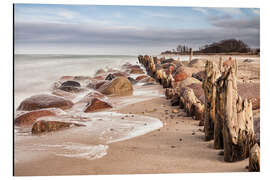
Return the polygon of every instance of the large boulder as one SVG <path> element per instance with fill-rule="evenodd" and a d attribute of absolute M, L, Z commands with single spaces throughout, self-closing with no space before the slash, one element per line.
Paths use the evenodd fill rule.
<path fill-rule="evenodd" d="M 41 109 L 48 108 L 59 108 L 64 110 L 67 109 L 71 108 L 73 105 L 73 103 L 72 102 L 61 97 L 59 97 L 51 95 L 41 94 L 43 95 L 35 95 L 28 98 L 21 102 L 20 107 L 19 105 L 18 110 L 29 111 Z"/>
<path fill-rule="evenodd" d="M 104 101 L 98 98 L 94 98 L 90 101 L 91 102 L 87 104 L 84 110 L 84 112 L 91 112 L 99 110 L 108 108 L 112 108 L 112 105 L 107 102 Z"/>
<path fill-rule="evenodd" d="M 68 128 L 75 126 L 84 126 L 84 125 L 76 123 L 67 122 L 59 121 L 49 121 L 43 120 L 39 120 L 33 124 L 32 129 L 32 134 L 40 134 L 42 133 L 56 131 Z"/>
<path fill-rule="evenodd" d="M 192 77 L 189 77 L 184 80 L 180 82 L 182 83 L 179 84 L 180 89 L 181 88 L 185 87 L 194 83 L 201 84 L 202 84 L 200 80 L 199 82 L 199 80 Z"/>
<path fill-rule="evenodd" d="M 114 79 L 111 81 L 102 85 L 98 90 L 100 92 L 106 95 L 123 95 L 132 94 L 133 92 L 133 87 L 131 83 L 127 78 L 123 77 L 119 77 L 115 79 Z"/>
<path fill-rule="evenodd" d="M 32 111 L 21 114 L 15 118 L 15 122 L 14 122 L 16 126 L 31 126 L 38 118 L 46 116 L 54 116 L 56 115 L 55 112 L 54 112 L 50 110 L 34 110 L 36 111 Z"/>

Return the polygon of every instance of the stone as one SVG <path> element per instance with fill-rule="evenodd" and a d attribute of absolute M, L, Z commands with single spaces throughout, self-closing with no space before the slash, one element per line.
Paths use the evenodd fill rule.
<path fill-rule="evenodd" d="M 186 79 L 188 76 L 185 72 L 178 72 L 180 73 L 176 73 L 174 76 L 174 81 L 176 82 L 180 82 Z"/>
<path fill-rule="evenodd" d="M 100 69 L 96 71 L 95 75 L 98 75 L 106 73 L 105 70 L 101 69 Z"/>
<path fill-rule="evenodd" d="M 119 71 L 112 74 L 116 77 L 127 77 L 128 75 L 128 74 L 124 72 L 119 72 Z"/>
<path fill-rule="evenodd" d="M 90 103 L 91 102 L 93 98 L 105 99 L 105 96 L 101 93 L 97 91 L 93 91 L 91 92 L 90 92 L 86 95 L 80 100 L 79 99 L 79 103 Z"/>
<path fill-rule="evenodd" d="M 137 83 L 137 81 L 133 78 L 132 77 L 128 77 L 128 79 L 131 83 L 133 85 Z"/>
<path fill-rule="evenodd" d="M 112 105 L 98 98 L 93 98 L 90 103 L 87 104 L 85 110 L 84 108 L 84 112 L 91 112 L 99 110 L 108 108 L 112 108 Z"/>
<path fill-rule="evenodd" d="M 197 73 L 193 73 L 192 76 L 193 77 L 201 81 L 204 81 L 206 74 L 205 76 L 205 71 L 201 71 Z"/>
<path fill-rule="evenodd" d="M 38 118 L 46 116 L 54 116 L 56 115 L 55 112 L 54 112 L 50 110 L 45 110 L 46 109 L 42 110 L 37 110 L 28 112 L 21 114 L 17 117 L 15 119 L 15 126 L 22 126 L 24 127 L 31 126 Z"/>
<path fill-rule="evenodd" d="M 116 76 L 112 74 L 108 74 L 105 79 L 105 80 L 109 80 L 109 81 L 115 78 Z"/>
<path fill-rule="evenodd" d="M 177 109 L 173 109 L 172 112 L 174 113 L 178 113 L 180 111 Z"/>
<path fill-rule="evenodd" d="M 134 68 L 130 70 L 130 74 L 144 74 L 144 73 L 143 69 L 138 68 Z"/>
<path fill-rule="evenodd" d="M 105 76 L 96 76 L 92 79 L 97 80 L 105 80 Z"/>
<path fill-rule="evenodd" d="M 199 68 L 203 68 L 205 66 L 205 62 L 203 60 L 199 59 L 194 59 L 190 61 L 188 65 L 190 67 Z"/>
<path fill-rule="evenodd" d="M 127 78 L 123 77 L 118 77 L 109 82 L 102 85 L 98 90 L 100 92 L 106 95 L 129 95 L 133 93 L 133 87 L 131 83 Z"/>
<path fill-rule="evenodd" d="M 250 151 L 249 158 L 249 164 L 248 168 L 249 172 L 260 172 L 260 148 L 258 144 L 254 144 L 256 145 L 253 145 Z"/>
<path fill-rule="evenodd" d="M 146 75 L 142 75 L 137 77 L 136 76 L 136 81 L 139 81 L 143 79 L 149 77 Z"/>
<path fill-rule="evenodd" d="M 35 95 L 28 98 L 22 101 L 17 110 L 28 111 L 36 110 L 40 109 L 49 108 L 59 108 L 64 110 L 66 109 L 70 109 L 73 105 L 73 103 L 72 102 L 61 97 L 59 97 L 51 95 L 42 94 L 40 95 Z"/>
<path fill-rule="evenodd" d="M 66 86 L 79 87 L 81 86 L 79 82 L 73 81 L 66 81 L 62 83 L 61 86 Z"/>
<path fill-rule="evenodd" d="M 201 81 L 198 80 L 192 77 L 189 77 L 184 80 L 182 81 L 181 82 L 179 85 L 179 88 L 183 88 L 194 83 L 202 84 Z"/>
<path fill-rule="evenodd" d="M 39 120 L 33 124 L 31 132 L 33 133 L 31 134 L 39 134 L 43 133 L 56 131 L 65 129 L 69 128 L 73 126 L 85 126 L 77 123 L 66 122 L 60 121 L 51 121 Z"/>
<path fill-rule="evenodd" d="M 192 74 L 197 73 L 202 70 L 200 68 L 188 67 L 184 66 L 180 66 L 178 67 L 177 67 L 173 73 L 173 75 L 178 74 L 176 73 L 182 72 L 186 73 L 189 78 L 190 76 L 191 78 Z"/>
<path fill-rule="evenodd" d="M 60 86 L 59 88 L 60 90 L 72 93 L 77 93 L 82 91 L 83 89 L 77 87 L 71 86 Z"/>
<path fill-rule="evenodd" d="M 75 98 L 76 96 L 74 93 L 65 91 L 58 89 L 54 89 L 52 92 L 53 95 L 60 96 L 68 100 L 71 100 Z"/>

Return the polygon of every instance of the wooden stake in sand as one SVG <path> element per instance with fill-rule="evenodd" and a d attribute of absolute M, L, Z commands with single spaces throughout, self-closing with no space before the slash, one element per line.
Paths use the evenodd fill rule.
<path fill-rule="evenodd" d="M 249 171 L 252 172 L 259 172 L 260 170 L 260 148 L 258 144 L 256 144 L 251 148 L 249 158 Z"/>
<path fill-rule="evenodd" d="M 192 48 L 190 48 L 190 55 L 189 62 L 191 62 L 193 54 Z"/>
<path fill-rule="evenodd" d="M 221 111 L 224 115 L 223 130 L 224 156 L 224 160 L 228 162 L 232 162 L 242 160 L 248 157 L 250 148 L 255 144 L 255 136 L 253 128 L 253 122 L 252 103 L 246 99 L 244 100 L 238 95 L 237 90 L 237 84 L 236 80 L 237 74 L 237 64 L 235 60 L 232 65 L 224 74 L 221 81 L 219 81 L 218 87 L 225 89 L 220 92 L 223 93 L 219 98 L 219 103 L 224 104 L 223 113 L 221 109 Z"/>
<path fill-rule="evenodd" d="M 205 140 L 208 141 L 213 139 L 214 137 L 214 128 L 215 114 L 216 94 L 216 81 L 219 75 L 219 72 L 217 68 L 212 61 L 207 61 L 205 65 L 205 72 L 206 76 L 204 81 L 203 82 L 203 87 L 205 95 L 205 118 L 204 122 L 205 132 Z"/>

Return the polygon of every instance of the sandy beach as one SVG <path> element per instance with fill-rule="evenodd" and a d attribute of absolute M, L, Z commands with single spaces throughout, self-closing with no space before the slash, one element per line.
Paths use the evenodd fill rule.
<path fill-rule="evenodd" d="M 106 145 L 105 141 L 100 140 L 95 131 L 88 132 L 84 127 L 76 127 L 69 129 L 53 132 L 45 135 L 35 136 L 29 134 L 29 129 L 24 129 L 26 133 L 15 136 L 15 167 L 14 172 L 15 176 L 40 176 L 63 175 L 131 174 L 177 173 L 196 173 L 219 172 L 247 172 L 248 159 L 232 163 L 224 162 L 222 150 L 217 150 L 213 148 L 213 141 L 205 141 L 204 136 L 204 127 L 199 125 L 199 121 L 187 116 L 186 112 L 178 106 L 171 106 L 170 100 L 166 99 L 165 95 L 165 91 L 160 84 L 154 83 L 146 86 L 140 85 L 136 85 L 132 96 L 109 97 L 110 102 L 115 106 L 110 112 L 115 112 L 123 115 L 122 119 L 132 116 L 139 117 L 151 117 L 160 120 L 163 127 L 151 130 L 140 135 L 131 136 L 122 141 L 110 143 Z M 89 159 L 76 156 L 58 156 L 66 148 L 59 148 L 59 144 L 70 141 L 75 142 L 81 145 L 93 144 L 99 147 L 103 144 L 99 153 L 100 157 Z M 259 82 L 259 65 L 257 60 L 250 68 L 244 68 L 242 60 L 239 66 L 241 74 L 240 81 Z M 51 145 L 51 148 L 45 147 L 37 149 L 32 146 L 39 143 L 47 143 Z M 255 110 L 254 115 L 259 116 L 259 111 Z M 69 155 L 77 151 L 73 149 Z M 79 105 L 72 109 L 83 107 Z M 147 123 L 142 124 L 147 127 Z M 103 113 L 108 110 L 102 110 Z"/>

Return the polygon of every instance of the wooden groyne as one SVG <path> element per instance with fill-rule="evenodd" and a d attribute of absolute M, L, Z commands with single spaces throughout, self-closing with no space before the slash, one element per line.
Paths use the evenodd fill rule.
<path fill-rule="evenodd" d="M 186 62 L 182 62 L 172 59 L 159 58 L 146 55 L 144 56 L 140 55 L 138 58 L 139 62 L 145 67 L 147 74 L 151 76 L 165 88 L 165 95 L 167 99 L 171 101 L 171 105 L 184 109 L 188 116 L 199 121 L 199 125 L 204 126 L 205 137 L 205 141 L 214 140 L 214 149 L 224 149 L 224 161 L 231 162 L 239 161 L 250 157 L 249 171 L 259 171 L 260 167 L 259 154 L 259 147 L 256 143 L 256 139 L 253 127 L 253 119 L 252 104 L 250 100 L 241 98 L 237 91 L 237 81 L 238 63 L 234 60 L 230 59 L 224 62 L 220 59 L 219 64 L 209 61 L 203 62 L 197 59 Z"/>

